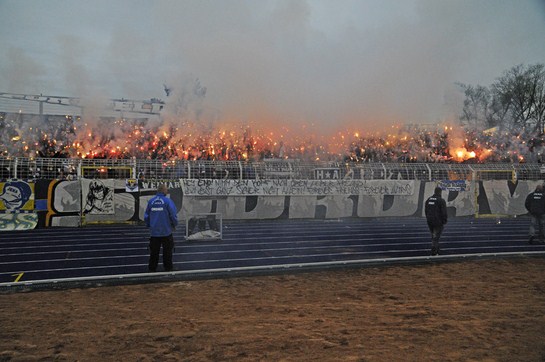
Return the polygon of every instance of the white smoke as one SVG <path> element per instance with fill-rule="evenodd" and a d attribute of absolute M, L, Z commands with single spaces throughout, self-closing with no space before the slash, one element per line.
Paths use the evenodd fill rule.
<path fill-rule="evenodd" d="M 148 99 L 162 95 L 162 83 L 172 85 L 173 95 L 167 101 L 168 114 L 206 123 L 234 122 L 255 123 L 266 128 L 278 128 L 278 124 L 299 125 L 330 131 L 347 124 L 364 130 L 394 123 L 434 123 L 452 117 L 456 110 L 452 104 L 445 103 L 450 87 L 456 82 L 487 85 L 515 64 L 543 62 L 545 55 L 542 36 L 545 32 L 543 4 L 538 0 L 503 2 L 488 0 L 437 1 L 433 0 L 379 1 L 230 0 L 224 1 L 107 1 L 79 2 L 29 0 L 22 2 L 2 2 L 0 12 L 0 42 L 6 48 L 0 54 L 0 83 L 9 88 L 1 91 L 52 94 L 81 97 Z M 206 90 L 205 97 L 197 98 L 191 91 L 196 78 Z"/>

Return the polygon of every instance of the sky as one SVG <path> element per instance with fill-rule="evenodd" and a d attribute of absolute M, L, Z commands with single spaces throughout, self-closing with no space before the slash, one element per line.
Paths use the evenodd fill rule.
<path fill-rule="evenodd" d="M 191 116 L 212 121 L 236 121 L 274 124 L 298 122 L 323 127 L 353 124 L 370 127 L 390 123 L 435 123 L 457 118 L 463 97 L 455 83 L 490 85 L 507 70 L 518 64 L 545 63 L 545 0 L 175 0 L 0 0 L 0 92 L 81 97 L 87 99 L 108 99 L 113 98 L 142 99 L 159 98 L 194 110 Z M 167 98 L 164 85 L 173 91 Z"/>

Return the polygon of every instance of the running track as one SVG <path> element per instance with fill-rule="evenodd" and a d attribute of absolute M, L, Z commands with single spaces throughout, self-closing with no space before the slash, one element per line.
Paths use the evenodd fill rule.
<path fill-rule="evenodd" d="M 77 228 L 52 228 L 0 233 L 0 290 L 9 290 L 67 285 L 80 286 L 87 284 L 97 285 L 114 281 L 120 283 L 154 281 L 163 279 L 211 277 L 240 274 L 264 274 L 276 272 L 396 263 L 435 262 L 471 258 L 519 256 L 545 256 L 545 245 L 529 245 L 527 241 L 529 217 L 498 219 L 450 218 L 441 239 L 441 255 L 430 257 L 430 237 L 424 218 L 404 218 L 311 220 L 224 221 L 223 241 L 184 241 L 185 230 L 183 226 L 175 232 L 174 272 L 147 273 L 148 249 L 148 230 L 142 226 L 109 226 Z"/>

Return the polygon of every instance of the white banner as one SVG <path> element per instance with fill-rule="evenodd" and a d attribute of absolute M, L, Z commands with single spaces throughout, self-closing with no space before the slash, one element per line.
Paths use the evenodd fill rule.
<path fill-rule="evenodd" d="M 441 189 L 449 191 L 470 191 L 470 181 L 460 180 L 441 180 L 438 185 Z"/>
<path fill-rule="evenodd" d="M 293 180 L 289 179 L 261 180 L 187 179 L 181 179 L 183 194 L 190 196 L 284 196 L 361 195 L 375 196 L 382 195 L 395 195 L 406 196 L 414 194 L 414 180 Z"/>

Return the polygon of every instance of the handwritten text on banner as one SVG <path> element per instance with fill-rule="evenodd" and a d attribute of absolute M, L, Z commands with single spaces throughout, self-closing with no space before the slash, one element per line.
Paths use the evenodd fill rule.
<path fill-rule="evenodd" d="M 296 196 L 323 195 L 368 195 L 372 196 L 385 195 L 396 195 L 406 196 L 414 194 L 414 181 L 410 180 L 293 180 L 289 179 L 261 180 L 195 179 L 180 179 L 184 195 L 193 196 Z"/>

